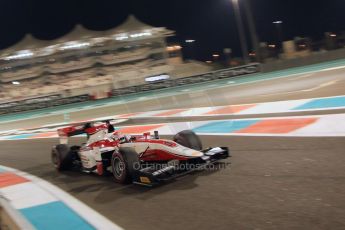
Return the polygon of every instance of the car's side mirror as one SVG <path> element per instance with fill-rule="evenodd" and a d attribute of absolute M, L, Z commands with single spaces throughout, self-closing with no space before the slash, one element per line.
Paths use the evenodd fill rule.
<path fill-rule="evenodd" d="M 159 132 L 158 131 L 154 131 L 154 139 L 160 139 L 159 134 Z"/>

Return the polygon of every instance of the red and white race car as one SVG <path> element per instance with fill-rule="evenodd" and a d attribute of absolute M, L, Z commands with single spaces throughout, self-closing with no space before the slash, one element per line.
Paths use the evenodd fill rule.
<path fill-rule="evenodd" d="M 229 151 L 227 147 L 220 147 L 210 148 L 203 150 L 201 142 L 198 136 L 193 132 L 189 130 L 183 131 L 175 135 L 173 140 L 160 139 L 157 131 L 155 131 L 152 137 L 149 132 L 139 136 L 134 136 L 124 135 L 114 130 L 113 126 L 112 126 L 109 121 L 100 123 L 99 122 L 73 126 L 59 129 L 60 144 L 53 147 L 51 155 L 53 164 L 59 171 L 76 169 L 85 172 L 94 172 L 100 175 L 104 175 L 112 173 L 117 183 L 134 183 L 149 186 L 155 185 L 162 181 L 166 181 L 196 170 L 202 169 L 221 160 L 229 157 Z M 88 141 L 80 146 L 68 146 L 68 137 L 74 136 L 86 133 Z"/>

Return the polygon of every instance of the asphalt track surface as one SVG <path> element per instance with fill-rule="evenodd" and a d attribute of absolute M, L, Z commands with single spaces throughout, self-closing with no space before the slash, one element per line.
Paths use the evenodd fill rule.
<path fill-rule="evenodd" d="M 102 177 L 75 172 L 57 173 L 50 162 L 50 147 L 58 142 L 56 139 L 50 139 L 1 142 L 1 164 L 19 169 L 33 174 L 53 183 L 71 194 L 126 229 L 281 229 L 345 229 L 345 172 L 344 168 L 345 162 L 345 138 L 292 138 L 270 137 L 226 137 L 206 136 L 202 138 L 205 146 L 217 145 L 224 146 L 229 146 L 233 157 L 225 161 L 228 165 L 223 169 L 193 173 L 177 180 L 152 189 L 134 185 L 121 185 L 114 183 L 112 177 Z M 72 140 L 79 144 L 81 138 Z"/>
<path fill-rule="evenodd" d="M 133 185 L 117 185 L 111 177 L 101 177 L 74 172 L 57 173 L 50 163 L 50 148 L 59 141 L 55 139 L 25 140 L 0 142 L 0 164 L 22 170 L 40 177 L 60 187 L 126 229 L 285 229 L 345 229 L 345 137 L 324 138 L 268 137 L 240 137 L 202 136 L 204 146 L 229 146 L 233 157 L 225 161 L 230 164 L 224 169 L 194 173 L 167 184 L 151 189 Z M 192 92 L 179 95 L 129 103 L 125 105 L 75 112 L 70 115 L 72 120 L 79 120 L 132 112 L 176 108 L 185 108 L 207 106 L 228 105 L 343 95 L 345 91 L 345 77 L 344 70 L 337 70 L 299 75 L 282 80 L 278 79 L 226 87 L 199 92 Z M 8 129 L 63 121 L 60 115 L 0 125 L 0 129 Z M 72 142 L 79 143 L 83 141 L 75 138 Z M 304 112 L 298 115 L 305 115 L 310 112 Z"/>

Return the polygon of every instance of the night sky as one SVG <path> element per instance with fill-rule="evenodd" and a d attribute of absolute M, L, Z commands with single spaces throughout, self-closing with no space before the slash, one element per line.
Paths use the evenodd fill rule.
<path fill-rule="evenodd" d="M 107 0 L 0 0 L 0 27 L 1 31 L 0 42 L 0 49 L 6 48 L 20 40 L 27 32 L 38 38 L 46 40 L 58 38 L 73 29 L 74 25 L 79 23 L 92 30 L 103 30 L 112 28 L 122 23 L 129 14 L 133 14 L 142 21 L 150 25 L 166 27 L 177 32 L 177 37 L 171 41 L 181 42 L 187 39 L 196 39 L 196 57 L 201 60 L 207 60 L 213 52 L 221 52 L 226 47 L 232 48 L 237 55 L 240 51 L 233 9 L 230 0 L 127 0 L 123 1 Z M 260 40 L 274 42 L 277 36 L 275 28 L 271 21 L 280 20 L 284 21 L 283 28 L 285 39 L 290 39 L 296 36 L 308 36 L 314 39 L 320 39 L 326 31 L 339 32 L 345 29 L 345 0 L 340 0 L 250 0 L 257 29 Z"/>

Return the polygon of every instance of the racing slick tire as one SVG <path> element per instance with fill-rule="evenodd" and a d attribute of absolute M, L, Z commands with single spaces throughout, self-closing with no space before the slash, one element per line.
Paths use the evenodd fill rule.
<path fill-rule="evenodd" d="M 122 184 L 127 184 L 132 182 L 133 181 L 133 177 L 137 171 L 136 167 L 140 165 L 138 154 L 132 149 L 130 148 L 120 148 L 120 151 L 115 151 L 112 156 L 111 163 L 113 175 L 115 179 L 116 182 Z"/>
<path fill-rule="evenodd" d="M 51 155 L 52 161 L 55 167 L 58 171 L 62 171 L 70 169 L 72 167 L 73 163 L 72 153 L 70 149 L 67 145 L 60 144 L 53 147 Z"/>
<path fill-rule="evenodd" d="M 173 141 L 174 141 L 179 144 L 188 148 L 200 151 L 201 149 L 202 151 L 202 143 L 200 139 L 193 131 L 189 130 L 185 130 L 178 133 L 173 137 Z"/>

